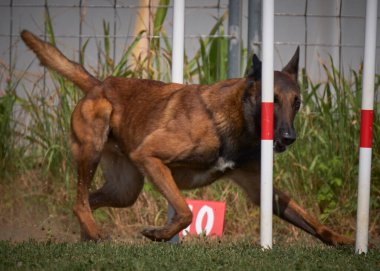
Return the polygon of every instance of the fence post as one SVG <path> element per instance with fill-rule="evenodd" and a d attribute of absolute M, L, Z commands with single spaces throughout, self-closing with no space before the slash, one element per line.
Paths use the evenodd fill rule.
<path fill-rule="evenodd" d="M 365 38 L 364 58 L 363 77 L 362 104 L 361 117 L 360 140 L 359 163 L 358 190 L 357 225 L 356 230 L 356 253 L 367 253 L 368 247 L 368 236 L 369 214 L 370 193 L 371 171 L 372 145 L 373 106 L 374 98 L 375 68 L 377 21 L 377 0 L 367 0 Z"/>
<path fill-rule="evenodd" d="M 229 0 L 229 18 L 228 22 L 229 26 L 229 35 L 231 36 L 229 40 L 228 68 L 228 78 L 235 78 L 240 77 L 240 71 L 241 49 L 241 27 L 242 5 L 242 0 Z"/>
<path fill-rule="evenodd" d="M 262 4 L 262 0 L 250 0 L 248 4 L 248 55 L 252 57 L 253 53 L 254 53 L 260 57 L 261 57 L 261 46 L 257 44 L 262 40 L 261 27 L 261 16 Z"/>
<path fill-rule="evenodd" d="M 183 83 L 183 75 L 184 53 L 184 20 L 185 4 L 185 0 L 175 0 L 173 10 L 173 37 L 172 60 L 172 82 L 177 83 Z M 168 207 L 168 223 L 170 223 L 175 214 L 174 208 L 169 204 Z M 169 241 L 172 243 L 179 243 L 179 235 L 177 234 Z"/>
<path fill-rule="evenodd" d="M 263 32 L 262 30 L 263 36 L 262 51 L 263 55 L 262 72 L 262 89 L 261 128 L 261 174 L 260 219 L 260 241 L 262 248 L 267 249 L 272 248 L 272 229 L 273 195 L 273 101 L 274 97 L 273 90 L 274 79 L 273 64 L 273 51 L 274 29 L 274 0 L 265 0 L 263 3 Z"/>

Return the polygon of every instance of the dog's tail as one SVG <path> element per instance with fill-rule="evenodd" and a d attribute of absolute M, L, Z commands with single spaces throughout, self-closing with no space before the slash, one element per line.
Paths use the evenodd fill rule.
<path fill-rule="evenodd" d="M 56 48 L 50 44 L 42 40 L 27 30 L 23 30 L 21 33 L 21 37 L 27 46 L 36 54 L 42 65 L 43 65 L 57 72 L 71 81 L 79 87 L 82 91 L 86 93 L 101 82 L 86 71 L 80 64 L 73 62 L 68 59 Z"/>

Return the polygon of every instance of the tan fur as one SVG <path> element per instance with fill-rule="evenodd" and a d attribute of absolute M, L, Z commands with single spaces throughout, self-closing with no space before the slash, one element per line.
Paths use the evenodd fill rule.
<path fill-rule="evenodd" d="M 89 91 L 91 89 L 97 85 L 101 82 L 95 78 L 91 75 L 80 65 L 69 60 L 60 52 L 53 46 L 45 42 L 41 42 L 40 39 L 30 32 L 25 30 L 21 32 L 21 36 L 24 42 L 31 48 L 41 61 L 41 64 L 59 73 L 74 83 L 85 92 Z"/>
<path fill-rule="evenodd" d="M 171 84 L 150 80 L 109 77 L 101 83 L 91 76 L 79 65 L 68 60 L 54 47 L 42 41 L 27 31 L 22 31 L 22 37 L 28 46 L 36 53 L 42 64 L 62 74 L 82 88 L 86 95 L 77 105 L 72 115 L 72 152 L 78 168 L 77 202 L 73 208 L 81 226 L 83 239 L 100 240 L 107 236 L 97 227 L 92 215 L 93 210 L 102 207 L 127 207 L 133 204 L 141 191 L 144 177 L 155 186 L 175 209 L 174 219 L 161 227 L 146 228 L 142 233 L 151 240 L 168 240 L 191 223 L 192 215 L 179 189 L 190 189 L 208 185 L 221 178 L 229 179 L 240 185 L 254 204 L 260 204 L 260 147 L 261 63 L 257 57 L 253 57 L 251 70 L 245 78 L 224 80 L 211 85 L 191 85 Z M 297 81 L 299 50 L 283 70 L 274 72 L 275 111 L 274 116 L 274 149 L 278 152 L 284 151 L 296 138 L 293 122 L 300 105 L 300 95 Z M 273 202 L 273 211 L 276 215 L 302 229 L 329 245 L 352 244 L 353 240 L 340 235 L 320 223 L 286 195 L 275 188 Z M 102 165 L 105 177 L 105 186 L 90 194 L 88 190 L 99 162 Z"/>

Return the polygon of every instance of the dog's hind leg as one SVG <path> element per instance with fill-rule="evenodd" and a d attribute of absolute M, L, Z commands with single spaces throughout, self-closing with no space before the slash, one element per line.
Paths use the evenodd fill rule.
<path fill-rule="evenodd" d="M 347 237 L 340 235 L 321 223 L 300 206 L 292 199 L 281 191 L 274 189 L 273 194 L 273 213 L 282 219 L 289 222 L 316 237 L 326 244 L 331 245 L 350 245 L 354 243 L 354 241 Z M 255 163 L 233 171 L 229 177 L 245 191 L 254 204 L 260 205 L 260 163 Z"/>
<path fill-rule="evenodd" d="M 78 174 L 77 193 L 77 199 L 73 210 L 79 221 L 81 229 L 85 236 L 92 240 L 99 240 L 105 238 L 104 234 L 97 227 L 92 214 L 89 203 L 89 194 L 88 190 L 92 181 L 100 159 L 103 148 L 108 136 L 109 126 L 109 121 L 112 110 L 110 103 L 105 99 L 93 97 L 92 99 L 88 98 L 83 99 L 77 106 L 74 111 L 72 117 L 72 152 L 77 165 Z"/>
<path fill-rule="evenodd" d="M 117 148 L 114 143 L 111 142 L 106 144 L 107 145 L 102 154 L 101 162 L 100 162 L 105 180 L 105 184 L 98 190 L 90 194 L 89 202 L 92 210 L 102 207 L 107 207 L 122 208 L 131 206 L 135 202 L 143 187 L 144 180 L 142 175 L 126 156 L 121 153 Z"/>

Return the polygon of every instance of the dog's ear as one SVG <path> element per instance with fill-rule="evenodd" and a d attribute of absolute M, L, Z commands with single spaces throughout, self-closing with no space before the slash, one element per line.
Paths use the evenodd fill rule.
<path fill-rule="evenodd" d="M 253 79 L 255 81 L 260 81 L 261 79 L 262 63 L 255 53 L 252 58 L 252 63 L 250 68 L 248 72 L 247 73 L 247 78 Z"/>
<path fill-rule="evenodd" d="M 297 82 L 298 78 L 299 59 L 299 46 L 298 46 L 293 56 L 289 62 L 283 69 L 282 71 L 287 73 L 291 76 L 293 80 Z"/>

